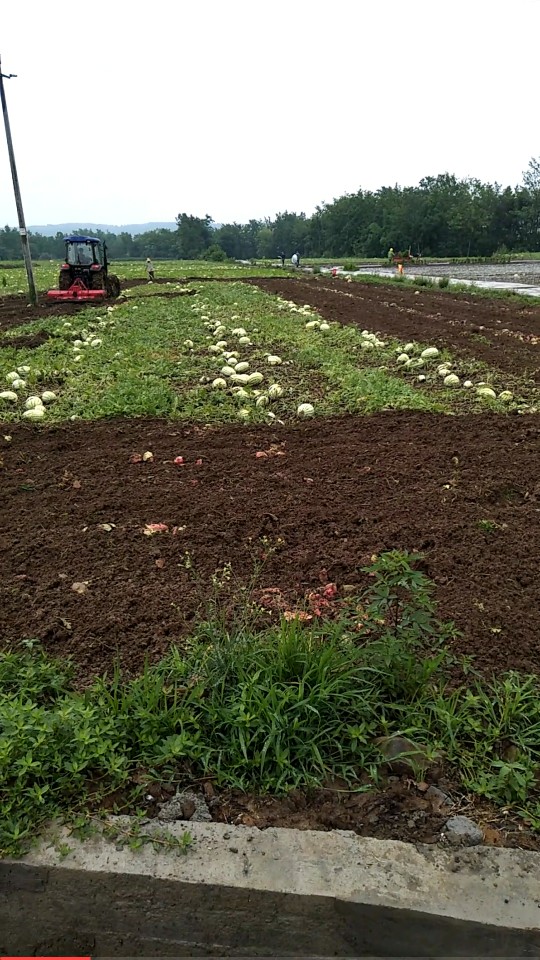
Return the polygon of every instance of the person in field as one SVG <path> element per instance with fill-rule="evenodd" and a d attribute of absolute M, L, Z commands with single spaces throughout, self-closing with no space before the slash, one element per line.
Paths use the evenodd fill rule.
<path fill-rule="evenodd" d="M 155 269 L 153 263 L 150 258 L 147 258 L 145 266 L 149 282 L 153 282 L 155 278 Z"/>
<path fill-rule="evenodd" d="M 296 251 L 291 257 L 291 261 L 294 267 L 298 268 L 300 264 L 300 259 L 299 255 Z"/>

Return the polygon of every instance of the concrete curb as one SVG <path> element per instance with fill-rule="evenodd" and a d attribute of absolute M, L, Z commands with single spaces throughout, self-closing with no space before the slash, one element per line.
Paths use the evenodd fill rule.
<path fill-rule="evenodd" d="M 213 823 L 151 823 L 144 831 L 159 829 L 179 837 L 187 829 L 196 842 L 185 856 L 177 856 L 173 850 L 158 852 L 149 844 L 136 851 L 118 848 L 99 833 L 82 843 L 62 831 L 19 861 L 0 861 L 0 953 L 9 955 L 182 956 L 416 956 L 537 956 L 540 951 L 540 855 L 531 852 L 483 847 L 455 850 L 362 838 L 346 831 L 322 832 L 269 829 L 265 831 Z M 67 843 L 72 850 L 62 859 L 58 844 Z"/>

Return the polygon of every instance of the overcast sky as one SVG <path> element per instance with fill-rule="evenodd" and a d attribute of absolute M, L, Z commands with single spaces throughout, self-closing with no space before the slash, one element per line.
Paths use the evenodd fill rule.
<path fill-rule="evenodd" d="M 19 74 L 5 85 L 27 223 L 79 222 L 132 223 L 174 219 L 180 210 L 197 215 L 210 214 L 216 222 L 244 221 L 286 210 L 312 212 L 316 205 L 360 188 L 415 184 L 424 176 L 446 172 L 516 186 L 531 156 L 540 156 L 538 59 L 540 0 L 411 0 L 343 0 L 339 3 L 295 0 L 289 3 L 254 0 L 150 0 L 136 4 L 126 0 L 25 1 L 2 3 L 1 44 L 2 72 Z M 5 144 L 0 130 L 0 223 L 17 224 Z"/>

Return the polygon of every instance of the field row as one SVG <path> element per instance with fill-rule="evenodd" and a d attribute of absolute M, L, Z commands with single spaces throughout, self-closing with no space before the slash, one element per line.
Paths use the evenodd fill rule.
<path fill-rule="evenodd" d="M 13 326 L 0 337 L 0 410 L 5 422 L 27 419 L 50 422 L 116 416 L 161 416 L 212 423 L 242 419 L 252 422 L 286 421 L 299 416 L 322 416 L 396 409 L 472 412 L 489 408 L 527 412 L 536 403 L 538 390 L 534 381 L 463 356 L 445 347 L 438 336 L 417 339 L 396 335 L 399 325 L 387 334 L 388 317 L 355 322 L 353 298 L 344 302 L 353 308 L 349 315 L 325 321 L 325 303 L 320 315 L 295 291 L 295 301 L 273 296 L 247 283 L 196 283 L 135 286 L 118 304 L 80 310 L 67 318 L 54 314 L 21 326 Z M 311 299 L 319 290 L 314 281 L 303 285 L 302 295 Z"/>

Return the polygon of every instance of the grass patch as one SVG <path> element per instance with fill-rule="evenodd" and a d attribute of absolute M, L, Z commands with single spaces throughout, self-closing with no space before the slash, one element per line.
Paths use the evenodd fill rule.
<path fill-rule="evenodd" d="M 110 808 L 109 797 L 116 793 L 116 812 L 136 811 L 142 804 L 141 770 L 157 781 L 184 785 L 201 777 L 211 777 L 217 786 L 278 794 L 320 785 L 329 777 L 342 776 L 354 790 L 379 779 L 384 762 L 379 739 L 400 733 L 420 745 L 426 762 L 441 756 L 467 789 L 514 809 L 540 829 L 537 765 L 540 759 L 540 692 L 537 678 L 508 674 L 489 683 L 474 679 L 458 689 L 446 683 L 453 661 L 444 644 L 453 634 L 453 625 L 438 622 L 430 582 L 417 568 L 417 557 L 393 552 L 377 558 L 368 570 L 372 585 L 366 595 L 333 604 L 333 618 L 305 625 L 297 616 L 265 631 L 255 630 L 245 619 L 237 626 L 214 619 L 201 624 L 183 650 L 173 649 L 161 663 L 126 681 L 118 671 L 83 692 L 73 689 L 70 666 L 50 659 L 30 642 L 0 657 L 0 853 L 16 855 L 28 847 L 46 820 Z"/>

